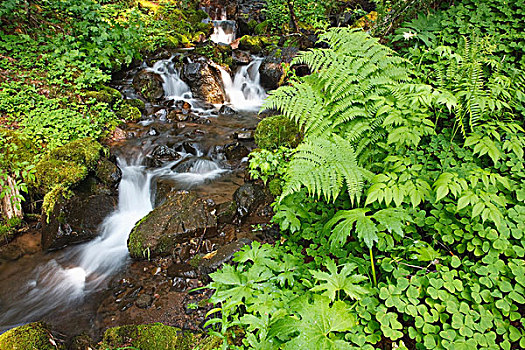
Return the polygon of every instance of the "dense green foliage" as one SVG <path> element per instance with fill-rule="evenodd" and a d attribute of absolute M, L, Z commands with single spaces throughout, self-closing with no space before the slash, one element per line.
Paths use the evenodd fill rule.
<path fill-rule="evenodd" d="M 36 180 L 32 169 L 46 151 L 51 151 L 72 141 L 89 138 L 102 139 L 122 120 L 135 120 L 140 118 L 143 104 L 131 105 L 122 102 L 120 92 L 102 85 L 110 80 L 111 73 L 125 67 L 144 53 L 151 52 L 163 46 L 173 48 L 189 45 L 192 40 L 208 34 L 212 25 L 200 22 L 207 16 L 193 1 L 176 2 L 172 1 L 162 1 L 158 4 L 147 2 L 78 0 L 54 1 L 10 0 L 0 3 L 0 113 L 0 198 L 13 191 L 7 186 L 3 186 L 9 177 L 14 178 L 18 192 L 27 192 L 26 182 L 38 183 L 47 182 L 53 185 L 45 186 L 47 192 L 59 184 L 64 192 L 68 190 L 63 180 L 64 176 L 73 178 L 66 183 L 76 183 L 76 179 L 85 177 L 83 161 L 73 167 L 60 168 L 60 163 L 48 163 L 45 169 L 52 169 L 43 179 L 37 171 Z M 12 143 L 13 137 L 26 140 L 23 145 L 19 142 Z M 41 188 L 36 192 L 37 196 L 45 195 Z M 26 145 L 30 143 L 32 151 L 28 153 Z M 50 174 L 64 174 L 54 179 Z M 16 197 L 17 205 L 24 198 Z"/>
<path fill-rule="evenodd" d="M 273 92 L 266 104 L 296 122 L 306 136 L 286 164 L 270 152 L 252 156 L 250 165 L 261 179 L 284 178 L 284 191 L 274 205 L 274 222 L 279 223 L 285 239 L 275 246 L 254 244 L 235 256 L 236 266 L 228 266 L 212 275 L 213 300 L 222 316 L 208 322 L 221 325 L 217 334 L 227 338 L 237 326 L 245 330 L 243 346 L 261 349 L 292 349 L 407 348 L 412 349 L 525 348 L 525 324 L 523 310 L 525 302 L 525 225 L 524 150 L 525 146 L 523 74 L 512 52 L 509 62 L 501 54 L 508 41 L 497 47 L 476 28 L 495 12 L 491 10 L 483 22 L 466 23 L 460 36 L 447 30 L 442 37 L 435 31 L 450 20 L 461 27 L 461 5 L 439 14 L 419 18 L 402 26 L 394 43 L 406 60 L 362 32 L 332 29 L 319 37 L 330 47 L 301 54 L 294 62 L 308 64 L 314 73 Z M 518 23 L 519 11 L 508 11 L 500 23 Z"/>

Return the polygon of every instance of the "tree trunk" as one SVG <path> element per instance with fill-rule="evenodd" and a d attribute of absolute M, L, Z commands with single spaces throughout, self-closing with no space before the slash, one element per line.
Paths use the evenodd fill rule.
<path fill-rule="evenodd" d="M 22 218 L 23 214 L 21 207 L 20 194 L 16 186 L 15 180 L 11 176 L 6 176 L 4 183 L 4 187 L 0 187 L 0 194 L 5 188 L 6 192 L 4 197 L 0 201 L 0 215 L 8 219 L 15 218 L 13 217 Z"/>
<path fill-rule="evenodd" d="M 293 1 L 289 0 L 287 0 L 287 4 L 289 9 L 291 25 L 292 29 L 293 32 L 296 33 L 298 32 L 298 28 L 299 28 L 297 20 L 293 6 Z"/>

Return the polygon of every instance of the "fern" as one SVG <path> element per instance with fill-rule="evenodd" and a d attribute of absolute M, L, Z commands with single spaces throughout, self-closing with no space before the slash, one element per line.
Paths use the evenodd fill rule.
<path fill-rule="evenodd" d="M 311 194 L 329 201 L 335 200 L 345 187 L 352 201 L 359 199 L 366 179 L 370 174 L 365 168 L 366 162 L 362 161 L 374 153 L 371 146 L 383 139 L 394 127 L 383 123 L 387 117 L 401 108 L 410 108 L 414 105 L 430 104 L 432 90 L 419 87 L 418 94 L 407 88 L 400 88 L 410 81 L 411 72 L 408 68 L 408 61 L 395 55 L 393 51 L 362 31 L 345 28 L 333 28 L 320 35 L 320 40 L 328 44 L 327 49 L 315 49 L 299 54 L 291 64 L 307 64 L 314 74 L 300 79 L 289 86 L 282 87 L 270 94 L 263 107 L 267 109 L 275 109 L 299 125 L 305 135 L 305 140 L 292 159 L 281 199 L 305 186 Z M 361 158 L 363 152 L 368 155 Z"/>
<path fill-rule="evenodd" d="M 371 177 L 371 173 L 358 165 L 355 153 L 352 144 L 340 136 L 333 134 L 327 137 L 308 139 L 299 146 L 290 163 L 287 175 L 287 181 L 283 189 L 281 199 L 292 193 L 297 192 L 304 186 L 312 196 L 323 197 L 328 202 L 336 200 L 344 185 L 352 201 L 359 198 L 362 191 L 365 179 Z"/>

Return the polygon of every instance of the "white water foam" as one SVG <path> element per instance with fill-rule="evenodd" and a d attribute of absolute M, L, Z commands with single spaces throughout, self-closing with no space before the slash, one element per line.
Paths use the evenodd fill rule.
<path fill-rule="evenodd" d="M 162 77 L 163 81 L 163 88 L 165 93 L 165 97 L 172 99 L 191 99 L 192 97 L 191 91 L 189 86 L 180 78 L 180 72 L 174 65 L 171 57 L 170 59 L 160 60 L 156 62 L 152 67 L 147 69 L 158 74 Z"/>
<path fill-rule="evenodd" d="M 262 58 L 255 58 L 250 64 L 239 68 L 232 80 L 228 72 L 223 69 L 220 69 L 223 82 L 229 103 L 235 108 L 241 110 L 258 110 L 262 105 L 267 95 L 264 89 L 260 84 L 260 77 L 259 68 L 262 62 Z"/>
<path fill-rule="evenodd" d="M 93 241 L 66 249 L 61 256 L 39 266 L 33 270 L 31 279 L 17 291 L 18 295 L 13 295 L 7 311 L 0 315 L 0 332 L 20 324 L 37 320 L 46 315 L 65 310 L 79 302 L 91 292 L 95 291 L 113 275 L 121 267 L 128 257 L 127 244 L 127 238 L 135 223 L 152 210 L 152 205 L 150 195 L 151 180 L 153 175 L 144 171 L 145 167 L 121 163 L 122 175 L 119 191 L 119 202 L 117 210 L 105 219 L 101 226 L 101 235 Z"/>

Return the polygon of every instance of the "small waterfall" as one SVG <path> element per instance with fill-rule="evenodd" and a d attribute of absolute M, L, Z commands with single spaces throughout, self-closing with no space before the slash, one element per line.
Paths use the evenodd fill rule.
<path fill-rule="evenodd" d="M 12 327 L 46 317 L 52 318 L 53 313 L 58 313 L 73 307 L 92 292 L 97 290 L 104 283 L 121 267 L 128 257 L 127 246 L 127 238 L 135 223 L 153 209 L 150 197 L 150 186 L 153 175 L 144 171 L 144 167 L 124 164 L 120 164 L 123 173 L 119 191 L 119 202 L 117 210 L 107 217 L 101 225 L 101 235 L 93 241 L 67 249 L 61 255 L 39 266 L 32 271 L 32 277 L 25 285 L 21 286 L 10 296 L 11 300 L 8 309 L 0 314 L 0 333 Z"/>
<path fill-rule="evenodd" d="M 228 72 L 221 68 L 221 75 L 229 103 L 237 109 L 242 110 L 258 110 L 267 96 L 265 90 L 260 84 L 260 77 L 259 68 L 262 62 L 262 58 L 256 58 L 248 65 L 240 67 L 232 80 Z"/>
<path fill-rule="evenodd" d="M 191 91 L 189 87 L 185 82 L 180 79 L 180 73 L 173 63 L 171 58 L 167 60 L 160 60 L 156 62 L 150 70 L 158 74 L 162 77 L 163 81 L 163 88 L 165 92 L 165 96 L 169 98 L 176 99 L 192 99 Z"/>
<path fill-rule="evenodd" d="M 231 44 L 235 40 L 236 26 L 236 22 L 227 20 L 213 20 L 214 29 L 214 33 L 210 37 L 211 40 L 216 43 Z"/>

